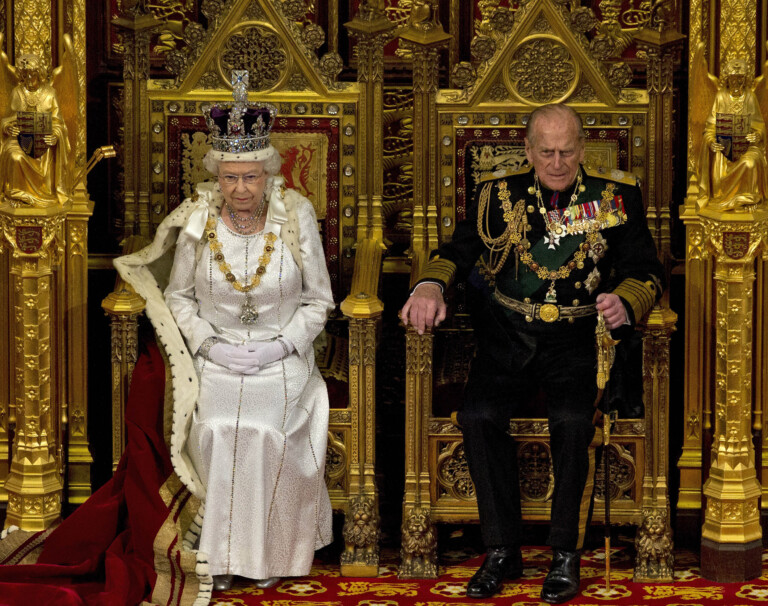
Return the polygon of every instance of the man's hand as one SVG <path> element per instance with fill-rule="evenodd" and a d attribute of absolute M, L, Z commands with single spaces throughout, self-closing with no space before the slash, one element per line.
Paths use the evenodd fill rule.
<path fill-rule="evenodd" d="M 619 296 L 615 294 L 607 293 L 602 293 L 597 296 L 597 300 L 596 309 L 602 312 L 607 328 L 610 330 L 617 328 L 627 323 L 628 319 L 626 309 Z"/>
<path fill-rule="evenodd" d="M 406 326 L 410 323 L 420 335 L 424 333 L 425 328 L 437 327 L 446 317 L 446 306 L 440 286 L 433 283 L 424 283 L 418 285 L 402 309 L 400 315 L 403 322 Z"/>

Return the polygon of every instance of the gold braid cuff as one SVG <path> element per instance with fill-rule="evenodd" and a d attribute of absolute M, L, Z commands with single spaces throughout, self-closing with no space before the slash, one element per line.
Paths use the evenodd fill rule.
<path fill-rule="evenodd" d="M 629 278 L 621 282 L 613 293 L 625 299 L 632 309 L 635 322 L 639 321 L 652 307 L 657 297 L 657 287 L 653 280 L 648 280 L 644 282 L 640 280 Z"/>
<path fill-rule="evenodd" d="M 430 280 L 434 280 L 442 282 L 447 288 L 451 285 L 454 279 L 457 267 L 456 264 L 451 261 L 437 257 L 431 259 L 422 273 L 419 277 L 419 281 Z"/>

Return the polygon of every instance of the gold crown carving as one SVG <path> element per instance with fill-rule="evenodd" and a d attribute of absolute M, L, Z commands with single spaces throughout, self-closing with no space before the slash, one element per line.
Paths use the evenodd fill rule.
<path fill-rule="evenodd" d="M 277 109 L 274 105 L 267 103 L 248 102 L 247 95 L 249 78 L 247 70 L 232 70 L 231 79 L 234 101 L 230 103 L 215 103 L 203 106 L 202 110 L 209 130 L 212 136 L 212 144 L 215 151 L 234 153 L 252 152 L 267 148 L 270 144 L 270 135 Z"/>

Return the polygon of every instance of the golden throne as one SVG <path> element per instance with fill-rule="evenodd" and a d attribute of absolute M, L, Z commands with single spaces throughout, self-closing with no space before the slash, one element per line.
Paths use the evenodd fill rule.
<path fill-rule="evenodd" d="M 335 300 L 341 302 L 353 291 L 365 304 L 344 305 L 332 314 L 322 339 L 316 341 L 317 361 L 328 383 L 331 407 L 326 460 L 326 480 L 334 510 L 345 512 L 354 537 L 347 540 L 342 560 L 343 573 L 372 576 L 378 573 L 378 505 L 373 476 L 373 369 L 375 365 L 375 339 L 378 267 L 370 261 L 379 259 L 366 239 L 368 233 L 358 217 L 369 219 L 371 213 L 360 209 L 368 192 L 358 175 L 370 124 L 362 109 L 365 93 L 358 84 L 336 81 L 344 63 L 333 49 L 320 58 L 315 52 L 325 41 L 321 27 L 301 21 L 285 4 L 256 0 L 209 7 L 208 28 L 192 22 L 183 36 L 187 47 L 167 53 L 166 67 L 175 77 L 164 79 L 148 78 L 141 68 L 149 63 L 148 34 L 159 22 L 149 14 L 118 20 L 125 41 L 124 134 L 125 181 L 124 222 L 124 253 L 132 252 L 146 244 L 163 218 L 193 192 L 194 184 L 210 178 L 201 162 L 211 143 L 201 111 L 202 104 L 231 99 L 230 69 L 247 69 L 250 74 L 250 98 L 274 104 L 278 109 L 272 140 L 283 158 L 282 172 L 287 184 L 312 200 L 317 215 Z M 123 409 L 137 352 L 137 321 L 145 303 L 122 282 L 102 303 L 112 321 L 113 415 L 113 465 L 117 464 L 124 445 Z"/>
<path fill-rule="evenodd" d="M 641 182 L 647 207 L 647 218 L 662 257 L 669 251 L 669 189 L 662 183 L 671 176 L 670 156 L 660 165 L 656 159 L 669 142 L 661 118 L 663 93 L 657 87 L 661 61 L 672 60 L 661 36 L 637 34 L 638 43 L 648 45 L 648 89 L 632 88 L 632 69 L 618 62 L 606 70 L 590 52 L 575 14 L 543 0 L 537 0 L 517 9 L 513 24 L 496 18 L 499 29 L 475 37 L 472 45 L 478 68 L 468 62 L 457 65 L 453 73 L 455 89 L 434 91 L 435 115 L 417 116 L 413 133 L 429 133 L 433 139 L 413 144 L 434 150 L 421 174 L 436 193 L 415 203 L 413 243 L 412 279 L 416 279 L 432 248 L 450 236 L 456 222 L 462 219 L 480 179 L 498 169 L 517 169 L 524 162 L 523 143 L 528 115 L 537 104 L 566 101 L 582 115 L 587 135 L 586 164 L 605 173 L 615 169 L 633 173 Z M 409 327 L 406 336 L 406 460 L 400 577 L 436 577 L 437 567 L 435 524 L 477 521 L 474 490 L 465 459 L 461 431 L 451 422 L 474 351 L 470 325 L 461 293 L 455 293 L 454 315 L 438 329 L 420 336 Z M 663 305 L 653 309 L 643 321 L 635 352 L 640 418 L 620 418 L 615 422 L 609 453 L 612 523 L 638 525 L 635 580 L 672 580 L 672 548 L 667 489 L 667 459 L 669 340 L 677 316 Z M 553 483 L 546 418 L 511 418 L 509 433 L 517 439 L 523 517 L 532 521 L 548 520 Z M 595 520 L 603 516 L 603 486 L 596 486 Z M 662 544 L 665 548 L 653 556 L 651 547 Z"/>

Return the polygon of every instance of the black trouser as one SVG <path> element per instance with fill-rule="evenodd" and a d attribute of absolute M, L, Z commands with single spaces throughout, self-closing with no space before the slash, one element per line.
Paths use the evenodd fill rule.
<path fill-rule="evenodd" d="M 552 547 L 571 551 L 582 548 L 594 482 L 595 450 L 589 446 L 601 436 L 593 425 L 594 405 L 597 393 L 596 380 L 596 358 L 593 332 L 582 325 L 577 331 L 569 327 L 544 333 L 521 335 L 523 356 L 511 368 L 497 357 L 483 352 L 483 342 L 478 343 L 478 355 L 473 362 L 458 419 L 462 429 L 470 473 L 476 489 L 482 536 L 486 546 L 503 545 L 521 545 L 521 506 L 515 441 L 508 434 L 510 417 L 516 417 L 541 387 L 546 392 L 551 447 L 555 482 L 552 504 L 549 543 Z"/>

